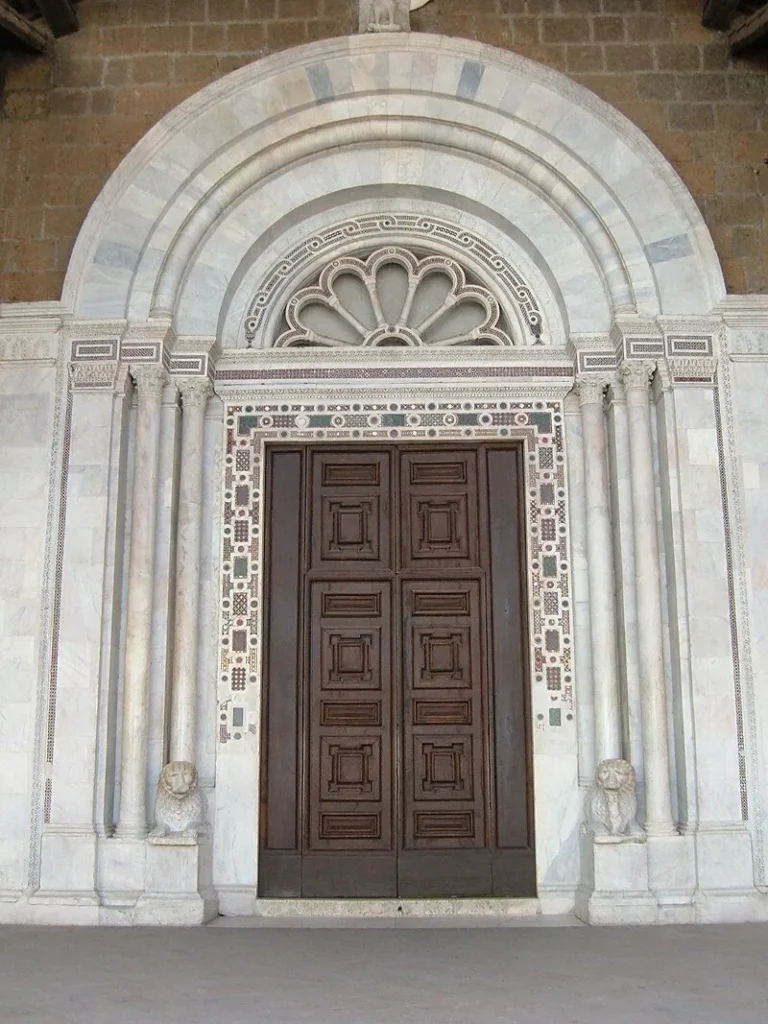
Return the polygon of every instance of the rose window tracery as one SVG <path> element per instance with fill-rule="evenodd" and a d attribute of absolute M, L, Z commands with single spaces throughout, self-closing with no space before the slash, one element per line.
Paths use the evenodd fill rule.
<path fill-rule="evenodd" d="M 485 287 L 468 281 L 464 269 L 450 258 L 439 256 L 420 257 L 403 248 L 383 247 L 364 258 L 349 256 L 334 260 L 321 273 L 316 285 L 302 288 L 287 303 L 281 332 L 275 342 L 276 347 L 403 347 L 510 346 L 513 342 L 498 302 Z"/>

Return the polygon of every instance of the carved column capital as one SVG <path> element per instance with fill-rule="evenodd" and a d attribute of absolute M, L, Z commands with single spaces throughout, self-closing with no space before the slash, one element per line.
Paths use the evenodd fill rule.
<path fill-rule="evenodd" d="M 589 404 L 597 404 L 602 405 L 606 389 L 610 381 L 610 377 L 588 374 L 578 374 L 575 379 L 575 388 L 581 406 Z"/>
<path fill-rule="evenodd" d="M 620 378 L 627 395 L 634 392 L 648 392 L 649 385 L 656 369 L 656 363 L 650 360 L 624 361 L 619 371 Z"/>
<path fill-rule="evenodd" d="M 211 381 L 206 377 L 199 377 L 195 378 L 187 378 L 176 381 L 181 395 L 182 404 L 184 408 L 201 407 L 205 407 L 208 399 L 213 391 Z"/>
<path fill-rule="evenodd" d="M 162 366 L 155 364 L 150 365 L 135 365 L 130 367 L 130 373 L 140 394 L 161 396 L 168 381 L 168 374 Z"/>

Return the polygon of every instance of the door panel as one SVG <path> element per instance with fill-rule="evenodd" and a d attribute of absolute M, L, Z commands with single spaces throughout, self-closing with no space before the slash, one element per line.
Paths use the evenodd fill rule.
<path fill-rule="evenodd" d="M 401 464 L 401 494 L 406 526 L 403 532 L 402 561 L 403 568 L 417 568 L 423 571 L 429 568 L 443 569 L 455 566 L 478 566 L 478 556 L 476 454 L 472 452 L 438 454 L 426 452 L 403 452 Z"/>
<path fill-rule="evenodd" d="M 268 563 L 266 600 L 264 753 L 260 894 L 267 896 L 347 897 L 530 895 L 535 892 L 525 674 L 519 448 L 511 446 L 381 446 L 338 450 L 327 446 L 276 448 L 268 452 Z"/>
<path fill-rule="evenodd" d="M 312 458 L 312 494 L 311 498 L 312 534 L 312 569 L 351 571 L 357 569 L 365 573 L 390 568 L 391 553 L 389 513 L 390 509 L 390 453 L 336 453 L 316 452 Z"/>
<path fill-rule="evenodd" d="M 324 580 L 311 582 L 309 642 L 311 646 L 309 723 L 309 850 L 393 849 L 391 709 L 393 690 L 391 662 L 391 583 L 335 582 Z"/>
<path fill-rule="evenodd" d="M 485 847 L 483 764 L 484 732 L 482 696 L 484 678 L 481 651 L 478 580 L 437 582 L 433 581 L 406 581 L 403 585 L 402 613 L 404 628 L 404 813 L 406 849 Z M 439 596 L 446 595 L 451 603 L 465 606 L 464 615 L 414 611 L 414 607 L 440 608 Z"/>

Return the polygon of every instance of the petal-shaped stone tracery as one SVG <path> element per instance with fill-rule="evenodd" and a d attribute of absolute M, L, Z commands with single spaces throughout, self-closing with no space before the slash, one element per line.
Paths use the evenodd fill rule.
<path fill-rule="evenodd" d="M 513 341 L 504 327 L 500 304 L 485 287 L 468 282 L 462 266 L 447 257 L 431 256 L 420 258 L 403 248 L 387 247 L 377 250 L 364 259 L 353 256 L 336 259 L 323 270 L 316 285 L 301 289 L 288 302 L 285 312 L 287 328 L 275 341 L 277 347 L 390 347 L 512 345 Z"/>

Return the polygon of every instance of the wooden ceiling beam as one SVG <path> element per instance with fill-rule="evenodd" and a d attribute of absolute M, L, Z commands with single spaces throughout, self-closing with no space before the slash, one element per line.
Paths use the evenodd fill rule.
<path fill-rule="evenodd" d="M 705 27 L 718 30 L 725 30 L 729 28 L 737 9 L 739 0 L 703 0 L 702 11 L 702 23 Z"/>
<path fill-rule="evenodd" d="M 37 52 L 42 52 L 47 46 L 49 39 L 48 34 L 12 8 L 6 0 L 0 0 L 0 29 L 13 36 L 24 45 Z"/>
<path fill-rule="evenodd" d="M 728 34 L 728 40 L 731 52 L 736 53 L 757 42 L 768 37 L 768 2 L 763 7 L 733 23 Z"/>
<path fill-rule="evenodd" d="M 55 37 L 63 36 L 77 31 L 79 27 L 76 11 L 72 0 L 36 0 L 40 11 Z"/>

